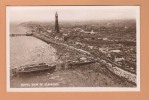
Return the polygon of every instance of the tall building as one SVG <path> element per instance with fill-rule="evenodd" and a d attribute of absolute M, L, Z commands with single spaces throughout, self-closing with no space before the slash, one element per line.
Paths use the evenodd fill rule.
<path fill-rule="evenodd" d="M 58 16 L 57 12 L 56 11 L 55 18 L 55 32 L 58 33 L 60 32 L 59 29 Z"/>

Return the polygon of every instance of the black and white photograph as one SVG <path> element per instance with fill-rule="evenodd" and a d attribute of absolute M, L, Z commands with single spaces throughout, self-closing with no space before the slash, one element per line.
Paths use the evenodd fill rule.
<path fill-rule="evenodd" d="M 7 91 L 21 91 L 19 92 L 27 91 L 44 92 L 57 91 L 61 92 L 66 91 L 140 91 L 140 6 L 6 6 L 6 24 L 7 62 Z"/>

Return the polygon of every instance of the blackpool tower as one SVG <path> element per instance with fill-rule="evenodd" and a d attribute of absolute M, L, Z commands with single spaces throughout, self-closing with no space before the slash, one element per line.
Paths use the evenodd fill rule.
<path fill-rule="evenodd" d="M 55 18 L 55 32 L 58 33 L 59 33 L 59 26 L 58 19 L 58 15 L 56 11 Z"/>

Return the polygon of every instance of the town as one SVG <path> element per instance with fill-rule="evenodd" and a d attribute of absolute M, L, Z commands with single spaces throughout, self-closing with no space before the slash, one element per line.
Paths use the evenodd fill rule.
<path fill-rule="evenodd" d="M 37 38 L 44 41 L 51 45 L 53 46 L 51 47 L 57 48 L 57 55 L 59 55 L 59 59 L 61 59 L 65 65 L 63 65 L 64 68 L 70 68 L 70 66 L 67 66 L 69 65 L 73 65 L 73 63 L 72 62 L 77 63 L 81 62 L 80 67 L 83 61 L 83 63 L 87 63 L 98 62 L 106 67 L 113 73 L 118 75 L 118 77 L 122 77 L 126 79 L 134 84 L 136 84 L 136 51 L 136 22 L 134 19 L 120 20 L 98 20 L 77 22 L 73 21 L 69 22 L 59 21 L 58 18 L 58 13 L 56 13 L 55 16 L 55 22 L 49 22 L 51 23 L 43 22 L 24 22 L 19 25 L 30 29 L 26 32 L 26 36 L 30 36 L 32 35 Z M 71 62 L 71 64 L 70 63 L 67 65 L 68 64 L 66 63 Z M 14 33 L 12 36 L 15 35 Z M 95 64 L 94 67 L 96 66 Z M 61 67 L 62 68 L 62 64 Z"/>

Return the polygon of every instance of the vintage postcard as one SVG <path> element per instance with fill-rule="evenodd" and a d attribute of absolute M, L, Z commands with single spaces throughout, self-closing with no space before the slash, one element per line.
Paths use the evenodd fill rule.
<path fill-rule="evenodd" d="M 7 42 L 7 91 L 14 92 L 43 92 L 84 91 L 140 91 L 140 6 L 7 6 L 6 8 Z"/>

